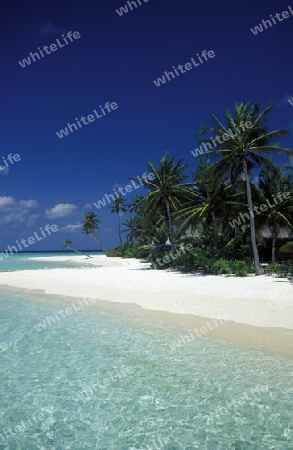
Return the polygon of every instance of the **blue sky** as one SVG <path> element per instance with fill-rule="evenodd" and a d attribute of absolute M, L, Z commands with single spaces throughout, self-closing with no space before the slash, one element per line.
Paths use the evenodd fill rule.
<path fill-rule="evenodd" d="M 210 113 L 220 115 L 224 109 L 232 108 L 234 103 L 249 100 L 267 105 L 277 105 L 270 122 L 271 128 L 293 129 L 293 108 L 287 100 L 293 97 L 293 84 L 291 54 L 293 27 L 293 15 L 255 36 L 250 30 L 264 19 L 288 9 L 288 1 L 262 0 L 241 2 L 212 0 L 200 4 L 191 0 L 149 0 L 121 17 L 115 10 L 126 4 L 126 0 L 96 1 L 31 2 L 22 5 L 13 0 L 1 12 L 1 102 L 2 108 L 0 161 L 11 153 L 20 155 L 21 159 L 0 172 L 0 250 L 14 244 L 16 239 L 25 239 L 47 224 L 57 224 L 59 231 L 32 246 L 29 250 L 59 250 L 66 237 L 72 239 L 78 248 L 96 249 L 96 244 L 82 234 L 79 227 L 84 211 L 94 210 L 102 221 L 100 235 L 107 247 L 118 243 L 116 218 L 106 206 L 98 210 L 91 205 L 117 187 L 126 185 L 131 177 L 143 174 L 147 169 L 146 160 L 158 162 L 163 153 L 167 151 L 188 163 L 190 172 L 197 167 L 190 151 L 197 146 L 196 133 L 203 124 L 209 123 Z M 217 56 L 158 88 L 152 81 L 179 64 L 184 65 L 204 50 L 213 50 Z M 117 102 L 118 109 L 59 140 L 55 133 L 82 116 L 87 116 L 107 102 Z M 64 39 L 61 35 L 69 31 L 81 33 L 79 38 L 23 68 L 18 64 L 31 53 Z M 282 139 L 283 146 L 293 147 L 292 136 Z"/>

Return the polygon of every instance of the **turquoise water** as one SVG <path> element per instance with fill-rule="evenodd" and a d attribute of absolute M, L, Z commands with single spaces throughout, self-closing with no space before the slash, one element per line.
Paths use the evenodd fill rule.
<path fill-rule="evenodd" d="M 61 299 L 46 297 L 46 303 L 29 301 L 29 293 L 2 292 L 0 299 L 0 450 L 7 450 L 136 450 L 293 450 L 293 361 L 284 357 L 206 338 L 195 338 L 192 342 L 173 350 L 171 345 L 181 332 L 144 320 L 82 307 L 84 299 L 72 299 L 71 315 L 64 312 L 66 307 Z M 37 332 L 36 325 L 44 320 L 47 326 Z M 55 324 L 50 317 L 55 317 Z"/>
<path fill-rule="evenodd" d="M 53 253 L 15 253 L 11 254 L 7 257 L 4 256 L 2 260 L 0 258 L 0 271 L 13 270 L 35 270 L 40 269 L 61 268 L 76 267 L 80 267 L 80 264 L 76 263 L 68 262 L 38 261 L 34 261 L 29 258 L 31 258 L 57 256 L 66 256 L 70 257 L 75 256 L 78 254 L 69 252 L 67 253 L 61 252 L 59 253 L 55 252 Z M 101 255 L 101 253 L 89 253 L 93 256 Z"/>

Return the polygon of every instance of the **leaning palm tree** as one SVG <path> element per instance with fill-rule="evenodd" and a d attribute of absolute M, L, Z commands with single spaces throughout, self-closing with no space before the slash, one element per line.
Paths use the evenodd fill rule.
<path fill-rule="evenodd" d="M 251 241 L 253 255 L 256 275 L 263 274 L 264 270 L 260 265 L 259 257 L 256 240 L 255 223 L 253 211 L 253 207 L 249 172 L 252 168 L 262 166 L 266 167 L 267 161 L 263 155 L 266 152 L 279 152 L 281 148 L 279 144 L 272 144 L 277 139 L 290 133 L 286 130 L 279 130 L 269 131 L 265 121 L 274 107 L 270 106 L 261 111 L 259 103 L 253 104 L 249 102 L 245 103 L 235 104 L 235 110 L 233 114 L 227 110 L 224 112 L 225 118 L 225 124 L 213 114 L 212 117 L 213 127 L 206 126 L 201 129 L 200 135 L 210 131 L 220 142 L 215 152 L 222 158 L 214 163 L 216 169 L 221 172 L 230 172 L 232 184 L 242 171 L 245 180 L 247 201 L 249 213 Z M 211 146 L 210 139 L 200 141 Z M 283 151 L 288 152 L 293 151 L 288 149 L 283 149 Z"/>
<path fill-rule="evenodd" d="M 116 213 L 118 218 L 118 232 L 120 243 L 121 244 L 122 244 L 121 229 L 121 219 L 120 221 L 121 213 L 127 212 L 127 207 L 125 202 L 125 198 L 124 200 L 121 195 L 114 199 L 114 201 L 111 207 L 110 206 L 111 212 L 112 213 Z"/>
<path fill-rule="evenodd" d="M 77 250 L 73 247 L 73 243 L 70 239 L 66 239 L 63 244 L 63 249 L 67 249 L 67 248 L 73 251 L 73 252 L 80 253 L 88 257 L 89 258 L 91 258 L 91 256 L 81 251 Z"/>
<path fill-rule="evenodd" d="M 158 213 L 162 213 L 167 225 L 171 243 L 173 243 L 174 237 L 172 215 L 179 207 L 182 199 L 186 197 L 190 189 L 185 185 L 181 183 L 188 177 L 182 172 L 186 167 L 181 158 L 176 164 L 173 157 L 167 153 L 161 158 L 159 167 L 156 167 L 152 162 L 148 161 L 147 163 L 150 170 L 154 176 L 154 180 L 144 179 L 140 180 L 149 191 L 143 201 L 143 208 L 141 216 L 143 226 L 148 227 L 158 215 Z"/>
<path fill-rule="evenodd" d="M 85 216 L 84 220 L 80 223 L 82 223 L 82 233 L 91 236 L 94 241 L 100 245 L 106 255 L 107 250 L 103 245 L 101 242 L 100 237 L 99 239 L 94 231 L 99 229 L 99 225 L 101 222 L 97 217 L 95 212 L 85 212 L 84 214 Z"/>

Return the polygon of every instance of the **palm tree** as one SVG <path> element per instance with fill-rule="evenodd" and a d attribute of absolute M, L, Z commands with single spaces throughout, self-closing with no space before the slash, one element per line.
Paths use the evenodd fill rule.
<path fill-rule="evenodd" d="M 278 230 L 278 225 L 284 225 L 293 228 L 293 211 L 292 200 L 290 197 L 286 198 L 281 195 L 284 193 L 289 193 L 292 186 L 292 181 L 289 176 L 282 176 L 282 168 L 276 166 L 271 163 L 272 165 L 262 170 L 259 179 L 259 195 L 261 203 L 265 204 L 268 199 L 270 206 L 266 219 L 272 231 L 272 239 L 271 262 L 275 264 L 276 258 L 276 245 Z"/>
<path fill-rule="evenodd" d="M 73 252 L 80 253 L 90 258 L 91 258 L 91 256 L 81 251 L 77 250 L 73 247 L 73 243 L 70 239 L 66 239 L 63 244 L 63 249 L 67 248 L 73 251 Z"/>
<path fill-rule="evenodd" d="M 145 198 L 143 195 L 139 194 L 137 194 L 132 201 L 128 205 L 129 211 L 137 214 L 140 215 L 143 207 L 143 202 Z"/>
<path fill-rule="evenodd" d="M 121 195 L 114 199 L 113 205 L 110 207 L 111 211 L 111 213 L 116 213 L 118 218 L 118 232 L 119 236 L 120 244 L 122 244 L 121 229 L 121 222 L 120 217 L 121 213 L 123 213 L 127 211 L 127 207 L 125 202 L 125 198 L 124 200 Z"/>
<path fill-rule="evenodd" d="M 142 229 L 140 221 L 140 218 L 137 216 L 132 216 L 122 224 L 128 229 L 122 230 L 122 232 L 124 232 L 128 231 L 127 237 L 127 241 L 132 243 L 134 238 L 138 239 L 140 235 L 140 233 Z"/>
<path fill-rule="evenodd" d="M 99 224 L 102 222 L 97 217 L 95 212 L 86 212 L 84 213 L 85 217 L 84 220 L 81 222 L 83 227 L 82 228 L 82 233 L 91 236 L 94 241 L 100 245 L 106 255 L 107 250 L 106 249 L 101 242 L 101 241 L 97 236 L 95 232 L 95 230 L 99 230 Z"/>
<path fill-rule="evenodd" d="M 156 217 L 161 213 L 166 221 L 171 243 L 173 243 L 174 237 L 173 229 L 172 214 L 178 209 L 181 204 L 182 199 L 186 197 L 190 189 L 185 185 L 180 183 L 188 177 L 182 172 L 186 167 L 181 158 L 177 163 L 173 162 L 175 158 L 170 156 L 166 152 L 161 159 L 159 167 L 156 167 L 152 162 L 148 161 L 147 163 L 150 170 L 154 175 L 154 180 L 144 179 L 141 180 L 144 185 L 149 191 L 144 200 L 143 201 L 143 208 L 141 216 L 142 223 L 147 229 L 150 224 L 153 224 Z"/>
<path fill-rule="evenodd" d="M 196 226 L 200 223 L 204 222 L 205 228 L 211 224 L 213 237 L 213 245 L 216 250 L 219 246 L 219 228 L 223 220 L 219 221 L 225 216 L 228 204 L 237 204 L 236 199 L 239 194 L 232 195 L 230 186 L 223 177 L 223 174 L 215 171 L 214 167 L 210 165 L 209 160 L 198 162 L 198 169 L 193 173 L 194 183 L 188 183 L 194 187 L 190 192 L 190 197 L 187 202 L 182 204 L 182 206 L 175 215 L 176 219 L 180 224 L 178 232 L 186 229 L 191 226 Z"/>
<path fill-rule="evenodd" d="M 226 125 L 214 115 L 211 116 L 214 127 L 203 127 L 200 133 L 201 135 L 211 130 L 216 137 L 219 143 L 220 139 L 224 142 L 220 142 L 216 153 L 222 156 L 220 160 L 214 163 L 216 170 L 223 172 L 231 171 L 231 182 L 233 183 L 241 171 L 245 178 L 247 202 L 249 213 L 251 241 L 256 275 L 263 274 L 264 270 L 260 265 L 259 257 L 256 240 L 255 224 L 251 191 L 251 185 L 249 172 L 252 168 L 267 165 L 267 161 L 263 155 L 263 152 L 272 152 L 280 151 L 280 146 L 271 142 L 290 133 L 285 130 L 278 130 L 270 131 L 266 125 L 266 120 L 274 107 L 270 106 L 261 111 L 259 103 L 253 104 L 249 102 L 245 103 L 235 104 L 234 118 L 231 112 L 227 110 L 224 112 Z M 210 140 L 206 139 L 201 142 L 210 144 Z M 283 149 L 284 151 L 289 152 L 289 149 Z"/>

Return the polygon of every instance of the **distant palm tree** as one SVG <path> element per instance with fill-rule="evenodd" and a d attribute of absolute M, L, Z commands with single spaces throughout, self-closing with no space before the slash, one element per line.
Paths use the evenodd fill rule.
<path fill-rule="evenodd" d="M 232 184 L 235 180 L 241 171 L 244 175 L 246 189 L 247 201 L 249 213 L 251 241 L 256 274 L 262 274 L 264 271 L 260 264 L 256 240 L 255 224 L 251 191 L 251 186 L 249 172 L 252 168 L 262 165 L 266 167 L 267 161 L 263 155 L 264 152 L 280 151 L 280 146 L 271 142 L 290 133 L 285 130 L 279 130 L 269 131 L 266 122 L 268 116 L 273 109 L 272 105 L 261 111 L 259 103 L 253 104 L 249 102 L 247 103 L 235 104 L 235 110 L 233 114 L 229 111 L 224 111 L 225 119 L 225 124 L 214 115 L 211 116 L 213 123 L 213 127 L 206 126 L 201 129 L 200 134 L 204 134 L 209 131 L 212 131 L 214 136 L 222 138 L 223 143 L 219 144 L 218 149 L 216 153 L 222 156 L 220 160 L 214 163 L 216 169 L 220 172 L 225 172 L 230 171 Z M 210 139 L 206 139 L 201 142 L 210 144 Z M 290 152 L 288 148 L 283 151 Z M 243 126 L 249 123 L 249 127 Z"/>
<path fill-rule="evenodd" d="M 186 167 L 181 158 L 176 164 L 174 158 L 165 153 L 161 159 L 159 167 L 155 167 L 153 163 L 149 161 L 147 163 L 150 170 L 154 175 L 154 180 L 144 179 L 141 180 L 144 185 L 149 191 L 144 200 L 143 199 L 142 222 L 146 227 L 153 222 L 158 213 L 161 213 L 165 219 L 168 227 L 168 234 L 172 243 L 174 239 L 172 215 L 179 207 L 183 198 L 185 198 L 189 192 L 189 188 L 183 184 L 180 184 L 188 177 L 182 172 Z"/>
<path fill-rule="evenodd" d="M 122 244 L 121 229 L 121 222 L 120 217 L 122 212 L 123 213 L 127 211 L 127 207 L 126 204 L 125 199 L 123 199 L 121 195 L 114 199 L 114 201 L 111 207 L 110 206 L 111 212 L 112 213 L 116 213 L 118 218 L 118 232 L 120 244 Z"/>
<path fill-rule="evenodd" d="M 82 228 L 82 233 L 90 236 L 95 242 L 99 244 L 106 254 L 107 250 L 103 245 L 100 240 L 97 236 L 95 232 L 95 230 L 99 230 L 99 225 L 101 222 L 101 220 L 97 218 L 96 213 L 94 212 L 86 212 L 84 213 L 85 217 L 84 220 L 81 222 L 83 227 Z"/>
<path fill-rule="evenodd" d="M 132 216 L 122 224 L 128 229 L 122 230 L 122 232 L 128 232 L 127 237 L 127 241 L 129 242 L 133 242 L 133 239 L 137 238 L 138 239 L 142 230 L 142 229 L 139 216 Z"/>
<path fill-rule="evenodd" d="M 90 258 L 91 258 L 91 256 L 81 251 L 77 250 L 73 247 L 73 242 L 71 241 L 72 240 L 66 239 L 63 244 L 63 249 L 67 248 L 73 251 L 73 252 L 80 253 Z"/>
<path fill-rule="evenodd" d="M 130 213 L 131 212 L 133 212 L 139 215 L 141 213 L 143 206 L 143 204 L 145 197 L 142 195 L 137 194 L 132 201 L 128 205 Z"/>

